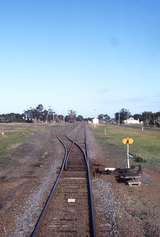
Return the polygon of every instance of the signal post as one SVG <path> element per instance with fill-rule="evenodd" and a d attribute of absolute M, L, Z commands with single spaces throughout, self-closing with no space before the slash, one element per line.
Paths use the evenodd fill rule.
<path fill-rule="evenodd" d="M 134 142 L 134 140 L 132 138 L 128 137 L 127 138 L 123 138 L 122 141 L 123 144 L 127 146 L 127 168 L 130 168 L 130 159 L 129 150 L 129 146 L 133 144 Z"/>

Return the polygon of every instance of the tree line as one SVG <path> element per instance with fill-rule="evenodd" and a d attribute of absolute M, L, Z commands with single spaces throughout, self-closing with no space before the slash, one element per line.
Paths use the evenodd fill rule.
<path fill-rule="evenodd" d="M 138 120 L 143 123 L 144 126 L 153 126 L 160 127 L 160 112 L 158 112 L 144 111 L 143 113 L 139 114 L 137 113 L 132 115 L 128 109 L 122 108 L 120 111 L 115 113 L 115 120 L 116 122 L 121 124 L 125 122 L 123 121 L 126 120 L 131 117 L 132 117 L 136 120 Z"/>
<path fill-rule="evenodd" d="M 30 123 L 35 122 L 45 122 L 49 123 L 54 122 L 67 122 L 84 121 L 82 120 L 89 121 L 90 121 L 94 118 L 92 117 L 85 118 L 81 115 L 77 115 L 75 111 L 73 110 L 69 110 L 67 115 L 58 114 L 52 109 L 51 108 L 47 109 L 41 104 L 40 104 L 35 107 L 30 108 L 26 110 L 22 113 L 14 113 L 0 114 L 0 123 L 19 122 L 26 122 Z M 107 113 L 105 114 L 100 114 L 99 113 L 98 118 L 102 123 L 111 122 L 115 122 L 119 124 L 123 124 L 125 119 L 126 120 L 131 117 L 132 117 L 137 120 L 142 121 L 144 126 L 153 126 L 160 127 L 160 112 L 152 112 L 146 111 L 140 114 L 137 113 L 132 115 L 130 111 L 128 109 L 122 108 L 120 111 L 115 113 L 115 117 L 111 118 Z"/>
<path fill-rule="evenodd" d="M 54 122 L 63 122 L 61 121 L 70 122 L 81 121 L 84 119 L 82 115 L 76 115 L 76 112 L 73 110 L 69 110 L 67 115 L 65 116 L 61 114 L 58 114 L 54 111 L 51 108 L 47 109 L 41 104 L 40 104 L 34 108 L 30 108 L 26 110 L 22 113 L 21 114 L 17 113 L 14 113 L 0 114 L 0 121 L 1 123 L 18 122 L 26 122 L 30 123 L 35 122 L 45 122 L 49 123 Z"/>

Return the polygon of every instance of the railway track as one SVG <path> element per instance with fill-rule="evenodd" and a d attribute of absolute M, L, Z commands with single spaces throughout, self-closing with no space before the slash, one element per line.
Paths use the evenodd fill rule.
<path fill-rule="evenodd" d="M 64 158 L 59 173 L 47 199 L 43 209 L 38 219 L 34 229 L 30 237 L 52 237 L 56 236 L 57 237 L 95 237 L 96 235 L 95 221 L 92 192 L 91 177 L 89 164 L 89 160 L 87 158 L 86 144 L 84 140 L 83 146 L 78 144 L 71 139 L 67 137 L 62 139 L 58 137 L 57 138 L 63 146 L 64 150 Z"/>

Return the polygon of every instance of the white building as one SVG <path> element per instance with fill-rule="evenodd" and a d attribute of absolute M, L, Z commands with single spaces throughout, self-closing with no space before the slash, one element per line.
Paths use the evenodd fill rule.
<path fill-rule="evenodd" d="M 142 123 L 138 120 L 140 119 L 136 120 L 132 117 L 131 117 L 126 120 L 124 120 L 124 124 L 140 124 Z"/>
<path fill-rule="evenodd" d="M 98 125 L 99 123 L 99 119 L 98 118 L 94 118 L 92 121 L 92 122 L 94 125 Z"/>

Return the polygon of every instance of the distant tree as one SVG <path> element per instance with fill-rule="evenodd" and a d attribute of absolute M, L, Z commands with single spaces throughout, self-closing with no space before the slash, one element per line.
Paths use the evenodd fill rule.
<path fill-rule="evenodd" d="M 36 122 L 40 121 L 44 122 L 48 121 L 52 121 L 50 120 L 53 119 L 51 114 L 51 110 L 48 110 L 44 109 L 43 105 L 41 104 L 40 104 L 35 108 L 31 108 L 29 109 L 24 112 L 26 120 L 30 121 L 32 120 Z"/>
<path fill-rule="evenodd" d="M 41 104 L 40 104 L 35 108 L 30 107 L 29 109 L 25 110 L 23 114 L 14 113 L 4 114 L 0 114 L 0 122 L 29 122 L 38 121 L 45 122 L 49 121 L 49 122 L 54 120 L 55 118 L 55 111 L 54 113 L 50 107 L 47 111 L 47 109 L 44 109 L 43 105 Z"/>
<path fill-rule="evenodd" d="M 69 118 L 69 122 L 71 122 L 71 123 L 76 121 L 76 112 L 73 110 L 69 110 L 68 114 Z"/>
<path fill-rule="evenodd" d="M 153 124 L 153 118 L 154 120 L 152 112 L 148 111 L 146 111 L 142 113 L 142 116 L 143 122 L 145 126 L 149 126 L 149 125 Z"/>
<path fill-rule="evenodd" d="M 123 108 L 120 110 L 120 114 L 121 122 L 122 122 L 130 117 L 131 115 L 130 111 L 127 109 Z"/>
<path fill-rule="evenodd" d="M 59 122 L 60 121 L 64 121 L 64 116 L 62 115 L 58 115 Z"/>
<path fill-rule="evenodd" d="M 59 121 L 60 123 L 59 117 L 55 112 L 54 115 L 54 121 L 58 123 Z"/>
<path fill-rule="evenodd" d="M 106 122 L 110 120 L 110 116 L 107 114 L 100 114 L 99 116 L 98 114 L 98 119 L 101 121 Z"/>
<path fill-rule="evenodd" d="M 31 108 L 27 110 L 24 112 L 25 121 L 28 122 L 32 122 L 34 118 L 33 109 Z"/>
<path fill-rule="evenodd" d="M 44 119 L 44 117 L 43 110 L 44 108 L 42 104 L 40 104 L 36 107 L 35 111 L 36 115 L 36 120 L 41 121 L 45 120 Z"/>
<path fill-rule="evenodd" d="M 48 122 L 48 110 L 45 109 L 45 110 L 41 112 L 41 120 L 44 122 Z"/>
<path fill-rule="evenodd" d="M 69 115 L 66 115 L 65 118 L 65 122 L 70 122 L 70 120 Z"/>
<path fill-rule="evenodd" d="M 78 115 L 76 119 L 78 121 L 83 121 L 84 119 L 82 115 Z"/>
<path fill-rule="evenodd" d="M 98 117 L 99 120 L 103 120 L 104 119 L 104 115 L 103 114 L 99 114 Z"/>
<path fill-rule="evenodd" d="M 93 119 L 93 117 L 88 117 L 83 119 L 85 120 L 83 121 L 90 121 L 90 123 Z"/>
<path fill-rule="evenodd" d="M 0 121 L 1 123 L 6 122 L 6 123 L 15 122 L 24 122 L 25 121 L 24 118 L 24 114 L 14 113 L 8 113 L 6 114 L 1 114 L 0 117 Z"/>
<path fill-rule="evenodd" d="M 50 122 L 54 120 L 54 113 L 52 109 L 50 107 L 48 110 L 48 116 L 47 121 Z"/>
<path fill-rule="evenodd" d="M 160 127 L 160 112 L 156 112 L 155 115 L 155 125 L 158 127 Z"/>
<path fill-rule="evenodd" d="M 104 119 L 105 121 L 109 121 L 111 119 L 109 115 L 108 114 L 104 114 Z"/>
<path fill-rule="evenodd" d="M 120 114 L 121 113 L 117 112 L 115 114 L 115 121 L 118 123 L 120 123 Z"/>
<path fill-rule="evenodd" d="M 115 119 L 117 123 L 123 123 L 124 121 L 124 120 L 128 119 L 131 115 L 130 111 L 127 109 L 123 108 L 119 111 L 121 112 L 116 112 L 115 115 Z"/>
<path fill-rule="evenodd" d="M 134 114 L 133 117 L 136 121 L 137 120 L 142 121 L 143 120 L 142 115 L 143 114 Z"/>
<path fill-rule="evenodd" d="M 36 108 L 36 109 L 38 112 L 42 112 L 44 108 L 42 104 L 39 104 Z"/>

